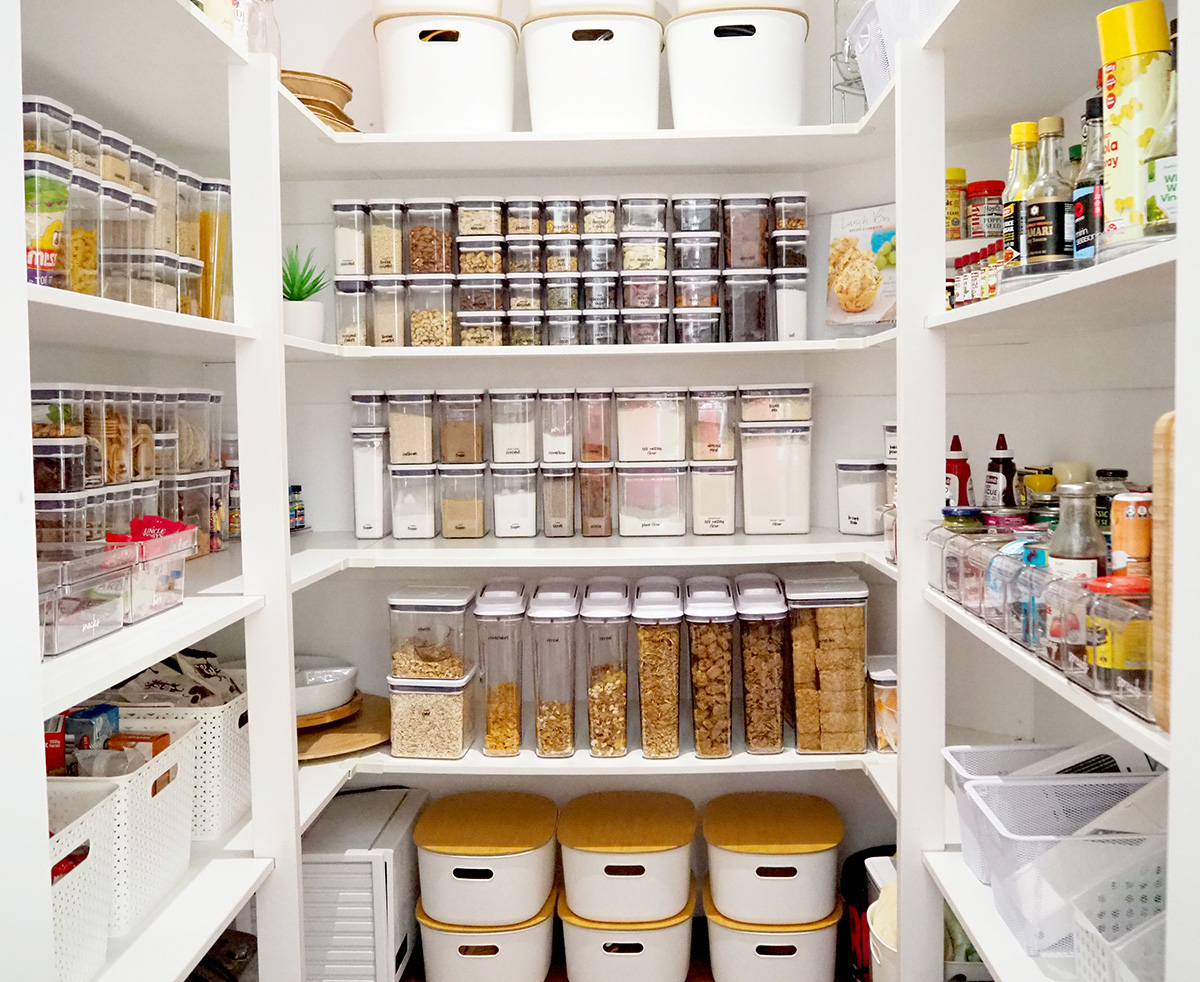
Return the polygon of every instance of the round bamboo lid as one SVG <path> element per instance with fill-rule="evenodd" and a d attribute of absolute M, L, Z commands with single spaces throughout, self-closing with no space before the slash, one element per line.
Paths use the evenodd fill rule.
<path fill-rule="evenodd" d="M 825 799 L 807 794 L 781 792 L 752 792 L 726 795 L 710 801 L 704 808 L 702 820 L 704 837 L 709 845 L 740 853 L 789 855 L 819 852 L 837 847 L 843 836 L 843 825 L 838 809 Z"/>
<path fill-rule="evenodd" d="M 573 800 L 564 807 L 559 823 L 559 841 L 566 847 L 584 851 L 619 853 L 645 853 L 662 852 L 687 846 L 694 838 L 697 822 L 695 807 L 687 798 L 669 793 L 644 791 L 613 791 L 588 794 Z"/>
<path fill-rule="evenodd" d="M 542 796 L 523 792 L 481 791 L 453 795 L 437 799 L 426 805 L 414 828 L 413 837 L 417 847 L 434 853 L 463 856 L 502 856 L 528 852 L 546 845 L 554 837 L 558 810 L 554 802 Z"/>
<path fill-rule="evenodd" d="M 495 927 L 491 926 L 466 926 L 446 924 L 429 917 L 419 898 L 416 907 L 416 917 L 421 924 L 432 929 L 444 932 L 458 934 L 490 934 L 520 931 L 538 925 L 553 915 L 559 894 L 557 886 L 551 889 L 549 897 L 538 913 L 528 920 L 515 925 Z"/>
<path fill-rule="evenodd" d="M 742 923 L 726 917 L 717 910 L 712 898 L 710 881 L 706 877 L 703 887 L 703 906 L 705 915 L 708 920 L 722 927 L 742 932 L 755 933 L 777 933 L 781 934 L 806 933 L 816 931 L 836 925 L 841 919 L 843 912 L 843 901 L 839 897 L 832 913 L 821 920 L 804 924 L 786 925 L 763 925 Z"/>
<path fill-rule="evenodd" d="M 648 931 L 672 927 L 683 923 L 692 917 L 695 909 L 698 892 L 696 878 L 692 876 L 689 894 L 685 907 L 676 915 L 659 921 L 630 923 L 592 921 L 580 917 L 573 912 L 568 905 L 565 890 L 560 891 L 558 902 L 558 916 L 565 922 L 584 929 L 611 931 Z"/>

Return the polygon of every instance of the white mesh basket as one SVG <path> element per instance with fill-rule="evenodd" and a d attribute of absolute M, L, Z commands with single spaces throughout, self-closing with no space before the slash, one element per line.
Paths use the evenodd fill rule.
<path fill-rule="evenodd" d="M 847 32 L 847 39 L 856 57 L 862 78 L 868 106 L 873 106 L 883 94 L 891 79 L 891 71 L 886 52 L 875 0 L 866 0 Z"/>
<path fill-rule="evenodd" d="M 989 884 L 989 873 L 980 838 L 987 833 L 987 823 L 980 811 L 971 804 L 965 792 L 965 785 L 970 780 L 1005 776 L 1069 748 L 1069 746 L 1054 746 L 1035 744 L 1008 744 L 989 746 L 975 746 L 961 745 L 943 748 L 943 755 L 950 767 L 954 782 L 954 790 L 960 829 L 961 849 L 964 862 L 981 883 Z"/>
<path fill-rule="evenodd" d="M 1143 926 L 1118 942 L 1115 948 L 1114 982 L 1165 982 L 1166 916 L 1164 912 L 1146 922 Z"/>
<path fill-rule="evenodd" d="M 891 65 L 896 65 L 896 48 L 898 41 L 907 39 L 919 43 L 924 39 L 949 0 L 877 0 L 880 21 L 887 59 Z"/>
<path fill-rule="evenodd" d="M 50 868 L 77 849 L 87 846 L 87 854 L 76 866 L 51 885 L 52 899 L 56 982 L 89 982 L 102 967 L 107 956 L 109 915 L 113 888 L 112 823 L 113 794 L 117 787 L 112 781 L 84 778 L 48 778 L 47 793 L 50 831 L 49 850 Z"/>
<path fill-rule="evenodd" d="M 1099 871 L 1121 862 L 1135 848 L 1160 835 L 1077 833 L 1130 795 L 1158 778 L 1152 775 L 1055 776 L 981 780 L 968 782 L 965 792 L 987 820 L 991 830 L 982 838 L 996 908 L 1028 955 L 1062 955 L 1071 953 L 1074 916 L 1070 901 Z"/>
<path fill-rule="evenodd" d="M 1166 900 L 1166 850 L 1164 841 L 1154 839 L 1137 848 L 1119 863 L 1102 872 L 1072 900 L 1075 911 L 1074 947 L 1076 971 L 1079 982 L 1117 982 L 1119 977 L 1117 952 L 1121 943 L 1164 912 Z"/>
<path fill-rule="evenodd" d="M 154 720 L 195 722 L 199 731 L 194 780 L 192 823 L 192 839 L 207 840 L 218 838 L 226 832 L 245 814 L 250 802 L 250 770 L 247 696 L 244 692 L 226 705 L 214 707 L 121 707 L 122 720 L 136 720 L 140 729 L 148 729 L 142 722 Z"/>

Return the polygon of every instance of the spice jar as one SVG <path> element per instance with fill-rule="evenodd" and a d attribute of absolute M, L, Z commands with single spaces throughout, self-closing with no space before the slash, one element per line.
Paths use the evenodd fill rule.
<path fill-rule="evenodd" d="M 439 438 L 442 462 L 450 464 L 472 464 L 484 462 L 484 427 L 483 390 L 437 390 L 437 409 L 439 424 Z"/>
<path fill-rule="evenodd" d="M 454 295 L 455 277 L 447 274 L 415 274 L 408 278 L 408 312 L 409 344 L 413 346 L 451 346 L 454 342 Z"/>
<path fill-rule="evenodd" d="M 627 308 L 669 308 L 668 292 L 669 274 L 663 273 L 622 273 L 621 278 L 623 306 Z"/>
<path fill-rule="evenodd" d="M 130 164 L 131 140 L 116 132 L 107 129 L 101 131 L 101 170 L 103 180 L 120 184 L 131 189 Z"/>
<path fill-rule="evenodd" d="M 403 277 L 392 274 L 373 275 L 369 278 L 372 303 L 371 322 L 373 326 L 372 343 L 376 346 L 403 346 L 405 339 L 405 281 Z"/>
<path fill-rule="evenodd" d="M 537 489 L 538 469 L 536 464 L 499 464 L 493 463 L 491 467 L 492 479 L 493 528 L 496 537 L 535 537 L 537 530 Z"/>
<path fill-rule="evenodd" d="M 177 253 L 176 233 L 178 190 L 178 168 L 166 159 L 158 158 L 154 166 L 152 193 L 156 205 L 153 240 L 153 249 Z"/>
<path fill-rule="evenodd" d="M 438 467 L 440 491 L 442 537 L 447 538 L 482 538 L 486 533 L 484 498 L 485 464 L 451 464 L 443 463 Z"/>
<path fill-rule="evenodd" d="M 581 279 L 578 273 L 549 273 L 545 274 L 545 285 L 546 307 L 548 311 L 561 310 L 578 310 Z"/>
<path fill-rule="evenodd" d="M 642 389 L 623 388 L 615 390 L 618 448 L 618 459 L 622 461 L 653 461 L 660 460 L 681 461 L 686 459 L 686 403 L 687 391 L 683 389 Z"/>
<path fill-rule="evenodd" d="M 773 265 L 778 268 L 807 268 L 808 231 L 804 230 L 795 231 L 791 230 L 777 230 L 771 234 Z"/>
<path fill-rule="evenodd" d="M 507 207 L 505 231 L 511 235 L 539 235 L 543 232 L 542 223 L 542 203 L 540 199 L 528 198 L 508 198 L 506 203 Z"/>
<path fill-rule="evenodd" d="M 582 294 L 583 300 L 582 307 L 586 310 L 610 310 L 619 307 L 618 288 L 619 277 L 617 273 L 597 272 L 582 273 Z"/>
<path fill-rule="evenodd" d="M 405 211 L 403 201 L 393 199 L 374 199 L 366 202 L 368 213 L 370 232 L 369 253 L 372 273 L 397 275 L 403 273 L 404 234 L 403 227 Z M 341 250 L 336 248 L 337 255 L 341 255 Z M 335 206 L 335 221 L 337 215 Z"/>
<path fill-rule="evenodd" d="M 458 277 L 458 301 L 457 306 L 459 311 L 503 311 L 505 307 L 505 278 L 501 275 L 475 275 L 463 274 Z"/>
<path fill-rule="evenodd" d="M 778 193 L 771 197 L 776 229 L 794 230 L 807 228 L 807 195 L 798 193 Z"/>
<path fill-rule="evenodd" d="M 691 459 L 699 461 L 726 461 L 735 459 L 735 407 L 737 391 L 734 387 L 721 388 L 694 388 L 690 389 L 691 431 Z"/>
<path fill-rule="evenodd" d="M 699 576 L 690 578 L 684 584 L 684 615 L 688 626 L 689 638 L 694 748 L 697 758 L 720 758 L 730 756 L 732 731 L 732 681 L 733 623 L 737 617 L 730 582 L 722 577 Z"/>
<path fill-rule="evenodd" d="M 585 310 L 581 315 L 580 340 L 583 345 L 608 345 L 617 344 L 620 339 L 620 317 L 616 311 L 607 311 Z"/>
<path fill-rule="evenodd" d="M 201 309 L 201 281 L 203 269 L 203 263 L 199 260 L 186 257 L 178 257 L 177 274 L 177 285 L 178 309 L 180 313 L 199 317 Z"/>
<path fill-rule="evenodd" d="M 370 335 L 370 279 L 365 276 L 336 276 L 334 280 L 335 300 L 335 319 L 336 343 L 340 345 L 353 346 L 366 346 Z"/>
<path fill-rule="evenodd" d="M 612 460 L 613 427 L 612 416 L 613 390 L 609 388 L 586 388 L 578 390 L 578 423 L 580 434 L 580 460 L 589 462 L 608 461 Z"/>
<path fill-rule="evenodd" d="M 539 390 L 539 409 L 542 437 L 542 461 L 546 463 L 564 463 L 575 460 L 574 449 L 575 418 L 574 395 L 573 390 Z"/>
<path fill-rule="evenodd" d="M 509 311 L 539 311 L 543 309 L 543 296 L 544 274 L 538 273 L 509 273 L 508 278 L 509 302 Z"/>
<path fill-rule="evenodd" d="M 543 204 L 545 223 L 545 234 L 549 235 L 562 234 L 579 235 L 579 218 L 580 204 L 578 200 L 557 198 L 547 198 Z"/>
<path fill-rule="evenodd" d="M 408 201 L 406 220 L 408 246 L 407 253 L 409 272 L 416 274 L 440 273 L 447 274 L 452 272 L 452 229 L 454 222 L 454 202 L 450 199 L 424 199 Z"/>
<path fill-rule="evenodd" d="M 202 316 L 224 321 L 233 321 L 232 252 L 230 217 L 231 194 L 229 181 L 204 180 L 201 185 L 200 236 L 200 257 L 204 263 L 202 278 Z"/>
<path fill-rule="evenodd" d="M 617 463 L 619 533 L 623 536 L 673 536 L 686 534 L 686 501 L 685 492 L 687 465 L 683 463 Z"/>
<path fill-rule="evenodd" d="M 535 273 L 543 271 L 543 240 L 541 235 L 511 235 L 506 238 L 507 256 L 508 273 Z"/>
<path fill-rule="evenodd" d="M 580 605 L 579 589 L 573 582 L 560 579 L 542 581 L 534 590 L 527 612 L 533 646 L 534 668 L 536 754 L 542 757 L 570 757 L 574 752 L 575 664 L 575 637 Z"/>
<path fill-rule="evenodd" d="M 678 310 L 673 314 L 675 343 L 720 343 L 723 339 L 721 329 L 721 311 L 702 308 L 692 309 Z"/>
<path fill-rule="evenodd" d="M 152 197 L 154 193 L 154 183 L 153 179 L 156 156 L 144 147 L 133 145 L 130 150 L 130 188 L 136 193 Z"/>
<path fill-rule="evenodd" d="M 199 176 L 193 172 L 181 169 L 178 174 L 176 209 L 176 250 L 179 255 L 200 260 L 200 219 L 202 182 Z"/>
<path fill-rule="evenodd" d="M 536 461 L 536 441 L 537 433 L 536 410 L 536 389 L 492 389 L 489 393 L 491 406 L 492 457 L 493 463 L 531 463 Z"/>
<path fill-rule="evenodd" d="M 70 143 L 69 159 L 72 167 L 98 178 L 102 178 L 103 174 L 101 163 L 101 146 L 100 141 L 102 129 L 98 123 L 86 117 L 76 115 L 71 118 L 69 139 Z"/>
<path fill-rule="evenodd" d="M 682 588 L 679 581 L 670 577 L 652 576 L 639 579 L 635 585 L 631 617 L 637 627 L 638 675 L 642 755 L 648 759 L 671 759 L 679 755 L 679 734 L 681 627 L 684 611 Z"/>
<path fill-rule="evenodd" d="M 718 287 L 720 275 L 716 272 L 676 272 L 670 273 L 672 282 L 672 291 L 675 308 L 719 307 Z"/>
<path fill-rule="evenodd" d="M 782 752 L 785 692 L 784 644 L 787 621 L 787 606 L 781 582 L 774 575 L 765 573 L 745 573 L 735 578 L 735 603 L 740 624 L 744 698 L 744 721 L 747 750 L 750 754 Z"/>
<path fill-rule="evenodd" d="M 462 347 L 487 346 L 499 346 L 503 345 L 504 317 L 502 312 L 482 312 L 458 313 L 459 343 Z"/>
<path fill-rule="evenodd" d="M 458 217 L 457 231 L 459 236 L 473 236 L 477 235 L 500 236 L 504 231 L 503 215 L 504 211 L 504 200 L 496 198 L 465 197 L 457 199 Z"/>
<path fill-rule="evenodd" d="M 434 390 L 414 390 L 398 391 L 390 390 L 386 392 L 390 443 L 390 464 L 431 464 L 434 460 Z"/>
<path fill-rule="evenodd" d="M 618 249 L 619 237 L 615 234 L 582 235 L 580 242 L 580 270 L 586 272 L 615 272 L 621 268 Z"/>
<path fill-rule="evenodd" d="M 967 226 L 969 237 L 995 240 L 1003 236 L 1003 207 L 1002 200 L 1005 186 L 1003 181 L 980 181 L 967 184 Z"/>
<path fill-rule="evenodd" d="M 505 270 L 505 238 L 498 236 L 476 236 L 464 237 L 460 236 L 457 240 L 458 263 L 460 274 L 502 274 Z"/>
<path fill-rule="evenodd" d="M 363 200 L 345 199 L 332 201 L 334 228 L 334 265 L 335 275 L 366 275 L 369 271 L 368 231 L 369 215 L 367 202 Z"/>
<path fill-rule="evenodd" d="M 669 320 L 669 311 L 662 309 L 653 309 L 624 308 L 621 313 L 624 344 L 666 344 L 670 341 Z"/>
<path fill-rule="evenodd" d="M 668 197 L 664 196 L 631 195 L 620 198 L 621 217 L 621 231 L 656 232 L 665 232 Z"/>
<path fill-rule="evenodd" d="M 174 312 L 178 312 L 178 284 L 179 258 L 173 253 L 159 250 L 153 252 L 151 305 L 156 309 Z"/>
<path fill-rule="evenodd" d="M 628 639 L 631 607 L 628 582 L 615 577 L 599 577 L 586 584 L 581 602 L 580 615 L 584 628 L 586 646 L 588 723 L 591 754 L 595 757 L 620 757 L 627 752 Z"/>
<path fill-rule="evenodd" d="M 744 532 L 751 534 L 807 533 L 810 528 L 810 489 L 812 424 L 807 422 L 771 423 L 743 423 L 739 424 L 741 447 L 743 516 Z"/>
<path fill-rule="evenodd" d="M 774 286 L 776 331 L 778 341 L 802 341 L 808 339 L 807 326 L 807 270 L 791 268 L 785 269 L 778 268 L 772 271 Z"/>
<path fill-rule="evenodd" d="M 99 252 L 101 217 L 100 193 L 102 184 L 98 178 L 76 169 L 71 176 L 65 225 L 66 287 L 74 292 L 95 296 L 99 296 Z"/>
<path fill-rule="evenodd" d="M 32 440 L 34 494 L 85 491 L 85 458 L 87 441 L 83 436 Z"/>
<path fill-rule="evenodd" d="M 543 343 L 547 345 L 578 345 L 580 341 L 580 333 L 581 315 L 576 311 L 562 312 L 550 311 L 545 316 Z"/>
<path fill-rule="evenodd" d="M 768 219 L 770 199 L 765 195 L 728 195 L 723 197 L 725 242 L 725 267 L 737 269 L 742 268 L 759 269 L 768 266 Z"/>
<path fill-rule="evenodd" d="M 178 435 L 173 432 L 156 432 L 154 436 L 154 469 L 156 476 L 178 475 Z"/>
<path fill-rule="evenodd" d="M 690 467 L 692 533 L 698 535 L 713 535 L 734 534 L 737 516 L 735 512 L 737 461 L 714 461 L 693 461 Z"/>
<path fill-rule="evenodd" d="M 673 197 L 671 200 L 676 232 L 717 232 L 721 231 L 720 212 L 720 197 L 716 195 L 687 195 Z"/>
<path fill-rule="evenodd" d="M 622 270 L 665 270 L 668 236 L 664 233 L 627 232 L 621 233 L 620 240 L 622 252 Z"/>
<path fill-rule="evenodd" d="M 723 274 L 725 310 L 728 337 L 731 342 L 760 342 L 773 340 L 768 312 L 769 274 L 765 269 L 745 272 L 727 271 Z"/>
<path fill-rule="evenodd" d="M 31 154 L 24 157 L 25 225 L 25 238 L 28 282 L 62 288 L 68 285 L 70 229 L 68 205 L 72 171 L 65 161 L 56 156 Z"/>
<path fill-rule="evenodd" d="M 405 465 L 391 464 L 389 468 L 392 508 L 392 536 L 397 539 L 424 539 L 433 538 L 437 530 L 438 504 L 437 481 L 437 467 L 430 464 Z"/>
<path fill-rule="evenodd" d="M 540 311 L 526 311 L 524 312 L 510 312 L 505 327 L 504 342 L 505 346 L 540 346 L 543 329 L 544 313 Z"/>
<path fill-rule="evenodd" d="M 719 232 L 677 232 L 672 234 L 671 241 L 674 269 L 679 270 L 718 270 L 720 263 L 720 243 L 721 237 Z"/>
<path fill-rule="evenodd" d="M 582 230 L 584 234 L 598 234 L 615 233 L 617 229 L 617 212 L 618 202 L 616 198 L 604 196 L 585 196 L 580 203 L 583 217 L 583 225 Z"/>
<path fill-rule="evenodd" d="M 545 240 L 544 248 L 545 258 L 545 269 L 547 273 L 577 272 L 579 268 L 580 237 L 564 235 L 551 237 Z"/>
<path fill-rule="evenodd" d="M 965 168 L 945 168 L 945 237 L 947 241 L 963 239 L 967 209 L 967 185 Z"/>
<path fill-rule="evenodd" d="M 614 466 L 607 462 L 580 462 L 578 468 L 581 534 L 587 537 L 607 537 L 612 535 L 613 529 L 612 518 L 614 482 Z"/>
<path fill-rule="evenodd" d="M 475 614 L 486 697 L 485 723 L 483 753 L 487 756 L 516 756 L 520 751 L 522 732 L 522 685 L 524 622 L 528 600 L 523 582 L 516 580 L 504 580 L 484 585 L 475 601 Z"/>

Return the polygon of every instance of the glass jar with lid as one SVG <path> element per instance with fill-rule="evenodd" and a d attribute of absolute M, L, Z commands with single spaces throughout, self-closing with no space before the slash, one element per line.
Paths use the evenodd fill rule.
<path fill-rule="evenodd" d="M 370 336 L 370 279 L 365 276 L 336 276 L 334 280 L 335 300 L 335 320 L 336 344 L 346 346 L 367 346 Z"/>
<path fill-rule="evenodd" d="M 720 232 L 674 232 L 671 237 L 673 264 L 675 270 L 718 270 L 720 266 L 720 247 L 721 237 Z"/>
<path fill-rule="evenodd" d="M 509 197 L 507 201 L 505 230 L 508 235 L 539 235 L 543 232 L 542 223 L 542 200 L 534 198 L 515 198 Z"/>
<path fill-rule="evenodd" d="M 624 344 L 665 344 L 670 342 L 670 313 L 667 309 L 645 308 L 624 308 L 621 312 L 621 318 Z"/>
<path fill-rule="evenodd" d="M 398 275 L 404 272 L 404 203 L 397 198 L 370 199 L 366 203 L 368 213 L 370 236 L 369 252 L 371 273 L 381 275 Z M 354 247 L 354 237 L 346 236 L 348 247 Z M 347 219 L 346 225 L 351 225 L 352 213 Z M 335 223 L 338 216 L 335 210 Z M 335 240 L 338 233 L 335 228 Z"/>
<path fill-rule="evenodd" d="M 455 208 L 453 199 L 420 199 L 407 202 L 406 226 L 407 230 L 407 256 L 409 272 L 416 274 L 440 273 L 447 274 L 452 272 L 452 231 L 454 226 Z"/>
<path fill-rule="evenodd" d="M 620 306 L 618 289 L 619 277 L 617 273 L 599 272 L 582 273 L 582 306 L 584 310 L 614 310 Z"/>
<path fill-rule="evenodd" d="M 582 235 L 581 240 L 579 267 L 583 272 L 616 272 L 621 268 L 618 236 L 613 234 Z"/>
<path fill-rule="evenodd" d="M 736 611 L 731 585 L 725 578 L 710 576 L 689 577 L 684 586 L 684 616 L 688 626 L 691 680 L 694 748 L 698 758 L 721 758 L 730 756 L 732 743 L 733 640 Z"/>
<path fill-rule="evenodd" d="M 1152 668 L 1151 629 L 1151 581 L 1149 577 L 1125 575 L 1099 577 L 1084 584 L 1090 596 L 1087 609 L 1086 657 L 1084 666 L 1070 665 L 1064 667 L 1069 678 L 1094 694 L 1115 696 L 1124 682 L 1127 690 L 1143 688 Z"/>
<path fill-rule="evenodd" d="M 509 346 L 535 346 L 540 345 L 543 331 L 544 313 L 540 311 L 509 311 L 504 332 L 504 345 Z"/>
<path fill-rule="evenodd" d="M 627 753 L 628 665 L 628 642 L 631 607 L 628 582 L 616 577 L 597 577 L 586 584 L 581 602 L 580 617 L 584 627 L 586 645 L 587 699 L 590 750 L 593 757 L 621 757 Z"/>
<path fill-rule="evenodd" d="M 176 208 L 176 250 L 179 255 L 200 260 L 200 201 L 202 181 L 198 174 L 181 168 L 178 174 Z"/>
<path fill-rule="evenodd" d="M 672 197 L 671 201 L 674 220 L 674 228 L 679 232 L 720 232 L 722 227 L 720 219 L 721 209 L 721 197 L 712 193 L 711 195 L 688 195 Z"/>
<path fill-rule="evenodd" d="M 493 532 L 497 538 L 534 537 L 537 532 L 537 503 L 538 469 L 537 464 L 493 463 L 491 467 L 492 487 Z"/>
<path fill-rule="evenodd" d="M 733 269 L 761 269 L 768 266 L 769 197 L 765 195 L 747 194 L 743 195 L 728 195 L 723 198 L 725 245 L 725 267 Z"/>
<path fill-rule="evenodd" d="M 154 183 L 153 179 L 156 156 L 150 151 L 143 147 L 135 145 L 130 148 L 130 186 L 135 193 L 152 197 L 154 193 Z"/>
<path fill-rule="evenodd" d="M 505 272 L 506 241 L 503 236 L 459 236 L 456 241 L 459 274 L 501 274 Z"/>
<path fill-rule="evenodd" d="M 71 118 L 70 135 L 70 161 L 72 167 L 98 178 L 102 178 L 100 137 L 102 130 L 100 124 L 86 117 L 75 115 Z"/>
<path fill-rule="evenodd" d="M 768 573 L 744 573 L 735 578 L 735 603 L 740 624 L 744 694 L 744 721 L 747 752 L 752 753 L 778 753 L 783 750 L 784 694 L 785 677 L 784 656 L 788 612 L 784 592 L 778 578 Z"/>
<path fill-rule="evenodd" d="M 371 320 L 373 328 L 372 342 L 376 346 L 403 346 L 405 341 L 406 290 L 404 277 L 392 274 L 380 274 L 369 277 L 372 308 Z"/>
<path fill-rule="evenodd" d="M 772 198 L 772 205 L 774 213 L 774 222 L 776 230 L 794 230 L 807 229 L 807 195 L 800 193 L 776 193 Z"/>
<path fill-rule="evenodd" d="M 67 272 L 65 285 L 74 292 L 95 296 L 100 295 L 99 272 L 99 257 L 101 226 L 100 180 L 93 175 L 78 169 L 72 172 L 70 188 L 67 204 L 66 233 Z"/>
<path fill-rule="evenodd" d="M 609 462 L 579 462 L 578 470 L 581 534 L 586 537 L 610 537 L 613 533 L 614 465 Z"/>
<path fill-rule="evenodd" d="M 570 537 L 575 535 L 576 465 L 572 462 L 565 463 L 541 464 L 541 474 L 542 520 L 543 534 L 548 537 Z"/>
<path fill-rule="evenodd" d="M 543 271 L 543 243 L 541 235 L 511 235 L 506 238 L 506 245 L 508 257 L 507 266 L 509 273 L 537 273 Z"/>
<path fill-rule="evenodd" d="M 474 610 L 478 634 L 486 701 L 483 753 L 487 756 L 516 756 L 521 750 L 523 698 L 522 676 L 524 659 L 524 622 L 528 598 L 524 584 L 519 580 L 502 580 L 486 584 L 477 597 Z"/>
<path fill-rule="evenodd" d="M 117 132 L 105 129 L 101 133 L 101 167 L 103 180 L 117 183 L 131 189 L 130 162 L 130 154 L 132 147 L 132 141 Z"/>
<path fill-rule="evenodd" d="M 552 346 L 563 345 L 578 345 L 580 341 L 581 314 L 577 311 L 550 311 L 545 315 L 543 344 Z"/>
<path fill-rule="evenodd" d="M 666 232 L 667 196 L 647 195 L 625 195 L 620 198 L 621 218 L 621 231 Z"/>
<path fill-rule="evenodd" d="M 582 220 L 582 231 L 585 235 L 596 234 L 608 234 L 617 232 L 617 214 L 618 202 L 617 198 L 603 195 L 584 196 L 581 202 Z"/>
<path fill-rule="evenodd" d="M 459 312 L 458 317 L 459 342 L 462 347 L 490 346 L 499 346 L 503 345 L 504 322 L 505 318 L 502 312 L 477 311 L 475 312 Z"/>
<path fill-rule="evenodd" d="M 543 203 L 545 223 L 544 231 L 546 235 L 578 235 L 580 231 L 579 225 L 580 217 L 580 203 L 578 199 L 562 198 L 546 198 Z"/>
<path fill-rule="evenodd" d="M 501 236 L 504 232 L 504 199 L 481 197 L 459 197 L 457 201 L 457 232 L 459 236 L 474 236 L 478 235 Z"/>
<path fill-rule="evenodd" d="M 155 162 L 152 183 L 152 195 L 156 204 L 153 240 L 153 249 L 175 253 L 177 248 L 176 236 L 178 184 L 179 169 L 171 162 L 159 157 Z"/>
<path fill-rule="evenodd" d="M 543 309 L 543 298 L 544 276 L 540 273 L 510 273 L 508 277 L 509 305 L 509 311 L 539 311 Z"/>
<path fill-rule="evenodd" d="M 582 314 L 580 331 L 582 344 L 589 345 L 610 345 L 620 343 L 620 317 L 616 310 L 584 310 Z"/>
<path fill-rule="evenodd" d="M 431 464 L 435 461 L 434 442 L 434 390 L 388 390 L 386 394 L 388 417 L 390 463 L 395 464 Z"/>
<path fill-rule="evenodd" d="M 413 346 L 449 346 L 454 344 L 455 318 L 454 294 L 455 276 L 447 274 L 416 274 L 408 277 L 408 312 L 409 344 Z"/>
<path fill-rule="evenodd" d="M 574 720 L 576 673 L 575 664 L 575 637 L 580 608 L 579 588 L 572 582 L 561 578 L 542 581 L 535 589 L 526 612 L 533 643 L 536 753 L 542 757 L 568 757 L 574 754 Z"/>

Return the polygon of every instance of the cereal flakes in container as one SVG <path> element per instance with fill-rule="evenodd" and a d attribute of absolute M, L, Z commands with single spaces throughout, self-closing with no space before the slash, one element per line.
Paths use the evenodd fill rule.
<path fill-rule="evenodd" d="M 457 230 L 458 236 L 472 236 L 479 235 L 498 236 L 504 234 L 504 200 L 499 198 L 469 197 L 462 197 L 457 200 L 458 211 Z"/>
<path fill-rule="evenodd" d="M 527 612 L 533 648 L 535 721 L 535 750 L 539 757 L 571 757 L 574 752 L 575 685 L 576 681 L 575 658 L 576 630 L 580 607 L 579 589 L 574 582 L 564 579 L 548 579 L 534 589 Z"/>
<path fill-rule="evenodd" d="M 772 573 L 746 573 L 735 578 L 735 602 L 740 623 L 744 698 L 744 722 L 747 751 L 753 754 L 782 752 L 786 694 L 786 645 L 787 607 L 782 585 Z"/>
<path fill-rule="evenodd" d="M 653 576 L 639 579 L 635 586 L 632 613 L 637 635 L 638 675 L 642 754 L 647 759 L 668 759 L 679 755 L 680 678 L 681 633 L 684 610 L 682 587 L 678 579 Z"/>
<path fill-rule="evenodd" d="M 730 581 L 722 577 L 699 576 L 689 578 L 684 585 L 684 616 L 688 625 L 694 749 L 698 758 L 730 757 L 732 741 L 732 709 L 734 624 L 736 612 Z"/>
<path fill-rule="evenodd" d="M 502 580 L 489 583 L 482 588 L 475 602 L 475 614 L 485 690 L 485 712 L 483 753 L 488 756 L 516 756 L 521 750 L 523 706 L 524 621 L 528 598 L 524 584 L 519 580 Z"/>
<path fill-rule="evenodd" d="M 586 649 L 586 669 L 587 709 L 590 749 L 592 757 L 620 757 L 626 754 L 628 747 L 628 644 L 631 607 L 629 584 L 618 577 L 598 577 L 586 583 L 581 603 L 580 618 L 583 624 Z"/>
<path fill-rule="evenodd" d="M 414 680 L 388 679 L 391 705 L 391 756 L 440 759 L 458 759 L 465 755 L 474 742 L 477 727 L 475 671 L 473 667 L 466 677 L 460 680 Z"/>

